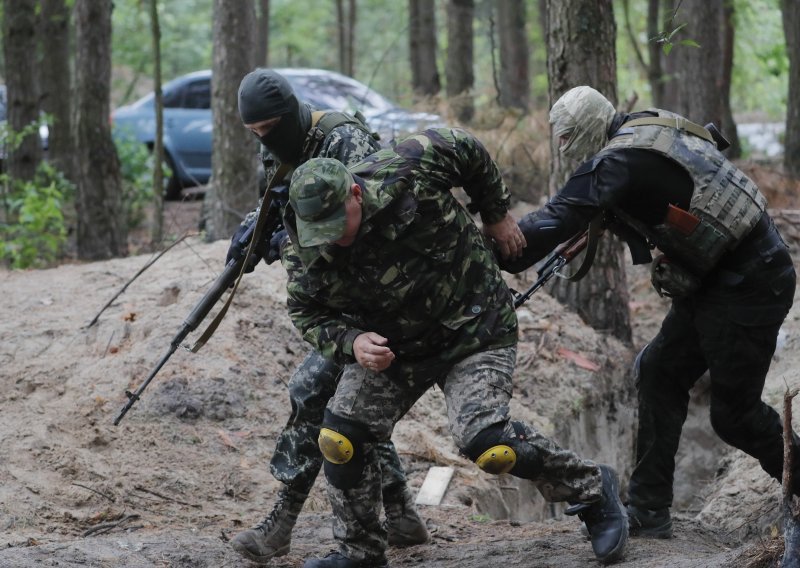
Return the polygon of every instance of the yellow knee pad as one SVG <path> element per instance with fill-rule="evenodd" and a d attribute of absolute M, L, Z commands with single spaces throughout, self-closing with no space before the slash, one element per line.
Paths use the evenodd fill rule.
<path fill-rule="evenodd" d="M 475 461 L 479 468 L 488 473 L 497 475 L 508 473 L 515 466 L 517 457 L 515 452 L 510 446 L 504 445 L 496 445 L 483 452 Z"/>
<path fill-rule="evenodd" d="M 330 429 L 322 427 L 318 439 L 318 444 L 322 453 L 324 458 L 331 463 L 339 465 L 348 463 L 354 457 L 354 449 L 353 444 L 347 437 L 340 433 Z"/>

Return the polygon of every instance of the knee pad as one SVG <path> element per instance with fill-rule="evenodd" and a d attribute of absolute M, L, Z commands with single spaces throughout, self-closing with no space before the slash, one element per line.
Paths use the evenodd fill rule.
<path fill-rule="evenodd" d="M 366 462 L 366 444 L 373 441 L 366 425 L 335 415 L 326 409 L 324 419 L 318 440 L 319 447 L 324 458 L 324 469 L 326 478 L 331 485 L 339 489 L 348 489 L 354 486 L 361 480 Z"/>
<path fill-rule="evenodd" d="M 478 465 L 480 469 L 491 474 L 497 475 L 511 472 L 517 463 L 517 450 L 515 449 L 516 441 L 505 433 L 507 423 L 497 423 L 483 430 L 471 440 L 469 444 L 464 450 L 465 455 Z M 516 432 L 518 423 L 512 422 L 511 424 Z"/>

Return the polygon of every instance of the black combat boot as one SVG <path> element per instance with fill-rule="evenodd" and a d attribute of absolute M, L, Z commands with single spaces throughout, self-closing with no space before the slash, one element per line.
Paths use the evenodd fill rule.
<path fill-rule="evenodd" d="M 628 505 L 627 509 L 630 526 L 630 535 L 643 537 L 667 539 L 673 537 L 672 523 L 669 508 L 663 508 L 654 510 Z"/>
<path fill-rule="evenodd" d="M 424 521 L 420 517 L 414 506 L 414 498 L 406 484 L 402 484 L 397 490 L 393 487 L 383 493 L 383 504 L 386 516 L 384 527 L 388 534 L 388 545 L 400 547 L 417 545 L 427 543 L 430 539 L 428 531 Z"/>
<path fill-rule="evenodd" d="M 231 545 L 234 550 L 251 561 L 262 564 L 266 563 L 272 558 L 285 555 L 289 552 L 293 527 L 307 497 L 307 493 L 297 492 L 285 487 L 279 491 L 277 501 L 271 513 L 260 523 L 254 527 L 237 534 L 231 541 Z"/>
<path fill-rule="evenodd" d="M 616 472 L 610 467 L 606 465 L 599 465 L 602 481 L 602 492 L 600 500 L 593 503 L 572 505 L 564 513 L 568 515 L 578 515 L 588 529 L 593 550 L 598 560 L 604 564 L 612 563 L 622 558 L 628 537 L 628 520 L 627 513 L 619 497 L 619 482 Z"/>
<path fill-rule="evenodd" d="M 303 568 L 388 568 L 388 564 L 385 559 L 375 560 L 356 561 L 342 555 L 338 550 L 327 554 L 324 558 L 313 558 L 305 561 Z"/>

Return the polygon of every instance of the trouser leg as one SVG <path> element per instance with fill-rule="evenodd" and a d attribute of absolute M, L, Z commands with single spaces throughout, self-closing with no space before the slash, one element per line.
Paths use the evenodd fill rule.
<path fill-rule="evenodd" d="M 334 516 L 334 535 L 342 555 L 356 561 L 378 561 L 383 559 L 387 545 L 387 533 L 380 520 L 382 474 L 377 446 L 389 443 L 394 426 L 427 388 L 400 387 L 383 374 L 366 371 L 358 365 L 348 365 L 345 369 L 336 392 L 329 404 L 325 416 L 323 427 L 347 438 L 353 446 L 352 457 L 344 463 L 333 463 L 339 458 L 326 454 L 324 466 L 328 487 L 328 493 Z"/>
<path fill-rule="evenodd" d="M 693 323 L 693 313 L 689 306 L 683 305 L 676 301 L 667 315 L 658 334 L 647 346 L 639 359 L 637 377 L 639 423 L 637 435 L 636 464 L 629 484 L 629 501 L 636 507 L 655 510 L 671 506 L 673 497 L 673 485 L 676 455 L 683 425 L 687 416 L 690 390 L 707 368 Z"/>
<path fill-rule="evenodd" d="M 532 480 L 546 499 L 552 501 L 593 502 L 599 499 L 601 491 L 601 479 L 597 464 L 561 447 L 529 425 L 510 419 L 509 404 L 512 394 L 512 377 L 517 349 L 511 347 L 478 353 L 465 359 L 451 369 L 443 383 L 443 390 L 447 404 L 450 429 L 457 445 L 467 456 L 476 461 L 489 449 L 506 446 L 514 452 L 514 464 L 507 472 L 518 477 Z M 502 473 L 504 468 L 495 471 L 491 464 L 481 460 L 481 467 L 491 473 Z"/>
<path fill-rule="evenodd" d="M 766 377 L 775 348 L 777 335 L 783 319 L 780 312 L 775 316 L 781 320 L 764 325 L 733 316 L 726 311 L 714 310 L 704 310 L 699 318 L 698 326 L 704 350 L 709 360 L 711 379 L 711 401 L 710 414 L 712 427 L 722 440 L 759 460 L 763 469 L 773 477 L 780 481 L 783 467 L 783 429 L 779 414 L 761 399 Z M 798 452 L 797 436 L 795 435 L 795 453 Z M 794 487 L 800 487 L 799 481 Z"/>
<path fill-rule="evenodd" d="M 307 355 L 289 381 L 289 394 L 292 411 L 285 427 L 280 433 L 270 465 L 272 475 L 278 480 L 297 491 L 308 493 L 312 487 L 322 465 L 322 457 L 318 445 L 318 437 L 326 405 L 335 392 L 341 367 L 315 351 Z"/>

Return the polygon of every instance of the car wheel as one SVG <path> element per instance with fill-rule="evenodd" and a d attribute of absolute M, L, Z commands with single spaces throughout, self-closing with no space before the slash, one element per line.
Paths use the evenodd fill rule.
<path fill-rule="evenodd" d="M 164 197 L 166 200 L 173 201 L 180 200 L 182 196 L 182 184 L 177 176 L 173 160 L 169 154 L 165 154 L 165 161 L 171 173 L 169 177 L 165 180 L 164 191 Z"/>

